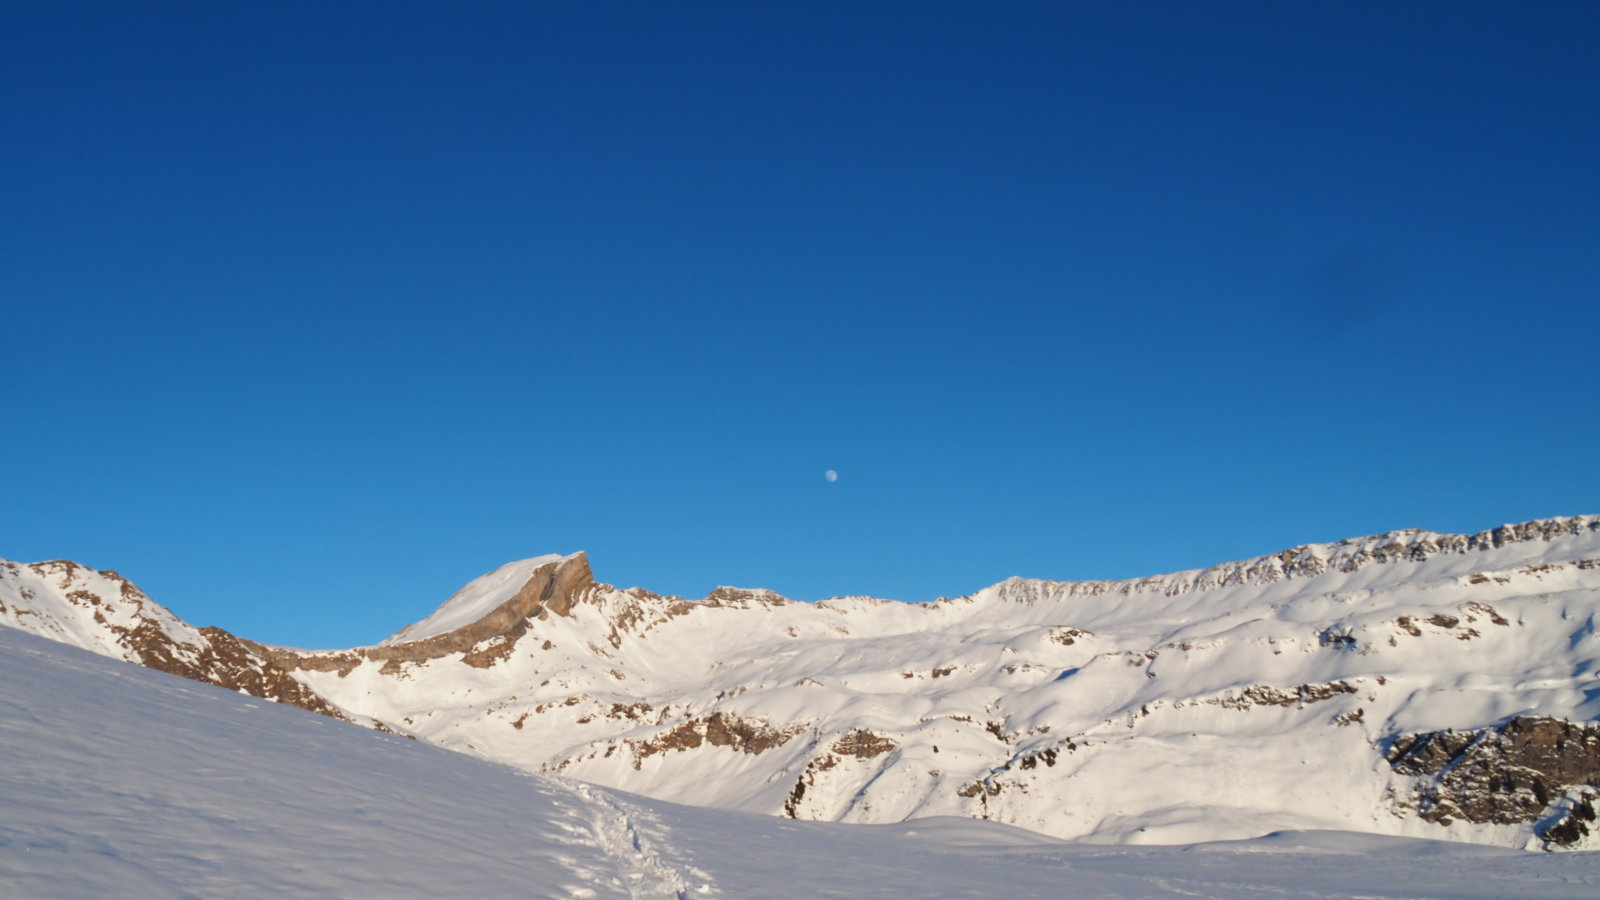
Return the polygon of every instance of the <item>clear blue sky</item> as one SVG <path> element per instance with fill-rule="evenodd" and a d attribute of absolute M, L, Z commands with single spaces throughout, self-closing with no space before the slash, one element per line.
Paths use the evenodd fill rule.
<path fill-rule="evenodd" d="M 657 3 L 329 4 L 10 4 L 0 31 L 0 245 L 1 557 L 66 558 L 123 572 L 185 618 L 270 642 L 332 647 L 372 642 L 423 616 L 467 580 L 513 558 L 586 549 L 601 580 L 698 597 L 719 583 L 768 587 L 803 600 L 857 592 L 917 601 L 969 592 L 1013 574 L 1068 579 L 1138 576 L 1402 527 L 1466 532 L 1541 516 L 1600 512 L 1600 3 L 663 4 Z"/>

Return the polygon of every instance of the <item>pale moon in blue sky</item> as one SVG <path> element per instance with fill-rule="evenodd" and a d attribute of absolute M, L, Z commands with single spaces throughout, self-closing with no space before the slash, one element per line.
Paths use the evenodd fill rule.
<path fill-rule="evenodd" d="M 838 481 L 838 474 L 835 470 L 829 469 L 824 474 L 825 479 L 830 483 Z"/>

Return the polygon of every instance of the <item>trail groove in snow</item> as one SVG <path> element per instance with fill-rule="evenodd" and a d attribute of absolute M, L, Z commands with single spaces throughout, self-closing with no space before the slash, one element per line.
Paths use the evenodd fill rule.
<path fill-rule="evenodd" d="M 582 782 L 552 777 L 552 781 L 568 789 L 588 813 L 592 831 L 600 848 L 610 857 L 633 900 L 688 900 L 692 897 L 713 897 L 719 895 L 704 872 L 680 862 L 675 864 L 662 856 L 683 857 L 683 852 L 662 838 L 668 831 L 658 817 L 642 808 L 615 798 L 607 792 Z"/>

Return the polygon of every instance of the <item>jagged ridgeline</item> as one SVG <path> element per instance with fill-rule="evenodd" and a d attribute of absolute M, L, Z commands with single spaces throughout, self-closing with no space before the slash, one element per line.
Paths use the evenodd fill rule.
<path fill-rule="evenodd" d="M 1600 516 L 1540 520 L 1465 536 L 1413 531 L 1301 547 L 1237 563 L 1128 581 L 1066 582 L 1012 578 L 966 597 L 916 604 L 857 597 L 799 604 L 768 591 L 721 588 L 699 601 L 597 583 L 583 553 L 513 562 L 470 583 L 427 618 L 374 646 L 327 652 L 272 647 L 183 623 L 120 576 L 65 562 L 0 564 L 0 622 L 108 655 L 535 770 L 551 771 L 664 799 L 812 819 L 873 823 L 944 814 L 989 818 L 1060 836 L 1157 843 L 1248 837 L 1286 828 L 1343 829 L 1539 848 L 1599 848 L 1594 807 L 1600 781 Z"/>

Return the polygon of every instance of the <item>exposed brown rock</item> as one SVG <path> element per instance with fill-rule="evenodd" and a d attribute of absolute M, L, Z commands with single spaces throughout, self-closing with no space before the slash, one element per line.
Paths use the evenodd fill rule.
<path fill-rule="evenodd" d="M 839 762 L 838 758 L 829 753 L 823 753 L 809 761 L 807 767 L 798 778 L 786 800 L 782 814 L 790 818 L 799 818 L 799 805 L 806 793 L 808 788 L 814 785 L 817 774 L 834 768 Z"/>
<path fill-rule="evenodd" d="M 772 728 L 763 721 L 743 718 L 718 710 L 703 718 L 692 719 L 646 741 L 629 741 L 639 758 L 667 752 L 693 749 L 705 744 L 721 747 L 728 747 L 743 753 L 756 754 L 784 744 L 805 728 L 804 724 L 793 724 L 779 728 Z"/>
<path fill-rule="evenodd" d="M 1488 604 L 1479 602 L 1470 602 L 1465 605 L 1466 615 L 1469 622 L 1477 620 L 1472 616 L 1473 611 L 1488 617 L 1492 623 L 1498 626 L 1507 626 L 1511 624 L 1496 609 Z"/>
<path fill-rule="evenodd" d="M 1289 706 L 1301 706 L 1329 699 L 1342 694 L 1356 693 L 1357 687 L 1344 681 L 1316 684 L 1303 684 L 1286 690 L 1265 685 L 1252 685 L 1244 689 L 1235 697 L 1223 697 L 1219 702 L 1224 708 L 1240 710 L 1262 705 Z"/>
<path fill-rule="evenodd" d="M 1059 627 L 1052 630 L 1048 636 L 1049 640 L 1065 646 L 1072 646 L 1080 639 L 1092 636 L 1090 632 L 1071 627 Z"/>
<path fill-rule="evenodd" d="M 1049 748 L 1038 752 L 1020 757 L 1015 763 L 1023 770 L 1030 770 L 1035 768 L 1038 762 L 1043 761 L 1047 767 L 1054 767 L 1058 756 L 1058 751 L 1054 748 Z"/>
<path fill-rule="evenodd" d="M 1333 720 L 1333 724 L 1340 726 L 1344 726 L 1354 724 L 1360 722 L 1364 719 L 1364 708 L 1357 708 L 1356 710 L 1338 715 Z"/>
<path fill-rule="evenodd" d="M 246 642 L 219 628 L 209 627 L 201 629 L 210 641 L 212 653 L 203 656 L 197 669 L 198 677 L 178 670 L 174 672 L 260 697 L 275 700 L 335 718 L 348 721 L 348 717 L 309 688 L 294 679 L 290 673 L 268 663 L 252 652 Z M 162 667 L 146 662 L 156 668 Z"/>
<path fill-rule="evenodd" d="M 1554 824 L 1546 828 L 1542 836 L 1546 842 L 1547 848 L 1569 846 L 1576 843 L 1591 833 L 1597 816 L 1595 806 L 1597 796 L 1593 793 L 1585 791 L 1572 800 L 1564 815 L 1560 816 Z"/>
<path fill-rule="evenodd" d="M 1332 647 L 1339 649 L 1355 649 L 1359 643 L 1354 635 L 1349 632 L 1347 628 L 1339 626 L 1332 626 L 1318 633 L 1319 646 Z"/>
<path fill-rule="evenodd" d="M 964 798 L 978 797 L 982 799 L 991 796 L 998 796 L 1003 788 L 1000 783 L 990 780 L 977 780 L 957 791 L 957 795 Z M 987 814 L 983 814 L 982 818 L 987 818 Z M 984 805 L 986 811 L 986 801 Z"/>
<path fill-rule="evenodd" d="M 724 606 L 744 608 L 757 607 L 779 607 L 793 603 L 788 598 L 767 589 L 753 589 L 719 586 L 711 591 L 701 603 L 706 606 Z"/>
<path fill-rule="evenodd" d="M 608 715 L 613 718 L 626 718 L 632 720 L 636 720 L 646 713 L 651 712 L 654 708 L 650 704 L 641 701 L 627 704 L 618 702 L 611 705 Z"/>
<path fill-rule="evenodd" d="M 462 655 L 463 663 L 479 668 L 488 668 L 508 657 L 516 644 L 516 639 L 509 636 L 503 636 L 484 643 Z M 390 663 L 395 662 L 391 658 Z"/>
<path fill-rule="evenodd" d="M 1480 636 L 1480 631 L 1470 627 L 1457 628 L 1461 623 L 1461 617 L 1443 613 L 1435 613 L 1420 621 L 1425 624 L 1447 631 L 1453 631 L 1457 640 L 1468 640 Z M 1478 621 L 1471 611 L 1475 610 L 1489 615 L 1492 621 L 1499 625 L 1510 624 L 1492 608 L 1484 604 L 1468 603 L 1463 609 L 1463 614 L 1468 622 Z M 1411 616 L 1400 616 L 1395 621 L 1395 626 L 1414 637 L 1422 636 L 1422 631 L 1417 620 Z M 1389 642 L 1392 647 L 1396 645 L 1392 636 Z"/>
<path fill-rule="evenodd" d="M 1395 772 L 1417 778 L 1413 804 L 1422 819 L 1446 825 L 1457 819 L 1478 823 L 1512 824 L 1538 821 L 1552 804 L 1576 786 L 1600 787 L 1600 724 L 1580 724 L 1554 718 L 1519 716 L 1501 725 L 1469 731 L 1439 731 L 1397 736 L 1389 745 L 1385 757 Z M 1553 842 L 1566 832 L 1550 835 L 1561 823 L 1551 823 L 1542 836 Z"/>
<path fill-rule="evenodd" d="M 834 753 L 861 758 L 872 758 L 888 752 L 897 746 L 893 740 L 865 729 L 857 729 L 836 740 L 831 748 Z"/>

